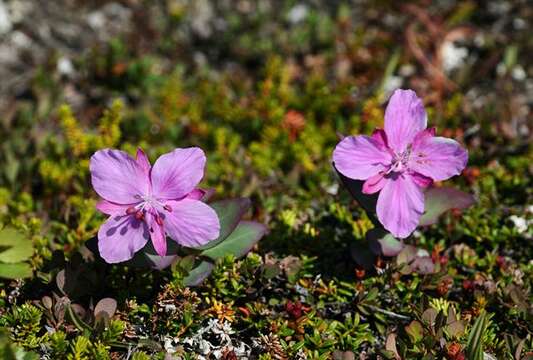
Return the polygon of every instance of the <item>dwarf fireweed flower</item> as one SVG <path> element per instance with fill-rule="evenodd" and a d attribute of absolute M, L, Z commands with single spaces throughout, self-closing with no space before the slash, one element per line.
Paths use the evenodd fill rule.
<path fill-rule="evenodd" d="M 138 149 L 135 159 L 123 151 L 112 149 L 99 150 L 90 158 L 90 169 L 93 188 L 102 199 L 96 206 L 99 211 L 110 216 L 98 231 L 98 247 L 102 258 L 111 264 L 131 259 L 136 252 L 143 248 L 150 238 L 156 252 L 162 256 L 166 254 L 166 239 L 167 235 L 181 245 L 188 247 L 200 246 L 218 237 L 220 229 L 219 219 L 215 211 L 200 200 L 203 194 L 197 187 L 203 176 L 206 160 L 205 154 L 199 147 L 179 148 L 158 158 L 153 167 L 142 150 Z"/>
<path fill-rule="evenodd" d="M 384 129 L 376 129 L 371 136 L 358 135 L 344 138 L 336 147 L 333 153 L 334 165 L 340 173 L 349 178 L 364 181 L 362 193 L 371 194 L 379 192 L 376 210 L 378 218 L 382 225 L 396 237 L 405 238 L 415 230 L 424 211 L 424 190 L 435 181 L 442 181 L 459 174 L 465 168 L 468 157 L 467 151 L 454 140 L 435 136 L 435 128 L 427 128 L 427 116 L 422 102 L 412 90 L 397 89 L 393 94 L 389 101 L 385 114 Z"/>

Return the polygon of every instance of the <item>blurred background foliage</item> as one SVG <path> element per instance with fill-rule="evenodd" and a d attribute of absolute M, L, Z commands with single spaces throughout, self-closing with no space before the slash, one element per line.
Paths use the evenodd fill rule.
<path fill-rule="evenodd" d="M 531 108 L 533 104 L 532 7 L 525 1 L 307 1 L 225 0 L 93 1 L 61 0 L 50 2 L 0 1 L 0 165 L 0 224 L 16 228 L 32 240 L 35 249 L 31 262 L 35 277 L 27 282 L 5 282 L 0 303 L 1 324 L 11 329 L 12 338 L 25 347 L 58 356 L 104 358 L 111 348 L 118 354 L 147 336 L 161 348 L 147 346 L 146 354 L 161 353 L 167 337 L 193 335 L 211 314 L 217 319 L 227 310 L 238 314 L 228 318 L 250 351 L 275 358 L 276 351 L 289 358 L 329 358 L 345 351 L 373 356 L 380 351 L 391 351 L 390 334 L 397 334 L 400 357 L 444 356 L 451 359 L 450 344 L 466 349 L 467 337 L 446 336 L 447 345 L 419 342 L 413 324 L 387 313 L 407 314 L 412 321 L 438 300 L 451 303 L 467 327 L 485 309 L 493 314 L 483 344 L 498 358 L 521 358 L 531 344 L 532 198 Z M 43 330 L 46 307 L 29 304 L 56 291 L 49 265 L 58 249 L 69 260 L 96 231 L 105 218 L 94 209 L 97 198 L 90 185 L 87 163 L 92 152 L 110 146 L 132 152 L 141 145 L 152 160 L 173 148 L 195 145 L 207 151 L 208 163 L 203 185 L 217 189 L 216 198 L 248 196 L 254 205 L 247 216 L 268 225 L 270 232 L 249 257 L 237 263 L 227 259 L 198 293 L 179 288 L 179 273 L 133 274 L 127 270 L 111 270 L 107 289 L 96 294 L 117 297 L 121 311 L 132 310 L 113 334 L 55 324 L 53 332 Z M 439 274 L 402 276 L 391 262 L 381 260 L 370 274 L 357 269 L 349 251 L 354 243 L 362 242 L 372 223 L 338 183 L 329 160 L 340 135 L 369 133 L 383 124 L 383 111 L 390 93 L 397 87 L 412 88 L 424 99 L 430 122 L 440 134 L 457 139 L 468 148 L 470 159 L 463 175 L 449 182 L 475 195 L 479 202 L 466 212 L 447 215 L 439 224 L 418 231 L 408 242 L 427 249 L 442 266 Z M 144 333 L 136 327 L 142 318 L 157 316 L 158 301 L 173 297 L 182 307 L 202 306 L 201 315 L 185 308 L 169 322 Z M 305 305 L 297 317 L 287 306 L 299 298 Z M 17 334 L 21 315 L 34 320 Z M 443 336 L 430 325 L 423 330 L 438 339 Z M 183 305 L 196 295 L 208 303 Z M 202 353 L 191 344 L 183 354 Z M 141 293 L 123 288 L 140 283 Z M 494 334 L 503 332 L 510 336 L 506 343 Z M 251 285 L 258 271 L 263 283 Z M 88 307 L 89 296 L 78 301 Z"/>

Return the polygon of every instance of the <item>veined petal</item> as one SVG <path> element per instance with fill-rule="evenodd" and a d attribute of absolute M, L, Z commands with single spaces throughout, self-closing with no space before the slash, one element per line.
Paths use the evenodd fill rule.
<path fill-rule="evenodd" d="M 101 256 L 107 263 L 116 263 L 125 261 L 131 259 L 135 253 L 144 247 L 149 239 L 148 230 L 145 223 L 138 221 L 134 216 L 128 215 L 123 216 L 111 216 L 100 228 L 98 232 L 98 248 Z"/>
<path fill-rule="evenodd" d="M 374 130 L 371 136 L 371 137 L 377 141 L 380 146 L 379 147 L 380 149 L 384 151 L 388 151 L 389 146 L 388 145 L 388 141 L 387 136 L 384 130 L 379 128 Z"/>
<path fill-rule="evenodd" d="M 196 188 L 187 195 L 186 198 L 192 199 L 195 200 L 201 200 L 208 192 L 208 190 L 200 189 L 201 188 Z"/>
<path fill-rule="evenodd" d="M 431 178 L 436 181 L 440 181 L 448 179 L 453 176 L 459 175 L 466 165 L 468 160 L 468 154 L 466 150 L 459 145 L 455 140 L 442 137 L 425 137 L 413 144 L 408 167 L 412 170 L 423 175 Z"/>
<path fill-rule="evenodd" d="M 365 181 L 363 185 L 362 192 L 366 194 L 371 194 L 375 193 L 379 191 L 383 188 L 387 181 L 385 178 L 383 173 L 378 173 Z"/>
<path fill-rule="evenodd" d="M 401 238 L 406 238 L 415 230 L 424 211 L 424 195 L 421 188 L 417 186 L 408 173 L 399 174 L 394 178 L 388 178 L 386 183 L 380 193 L 378 199 L 376 207 L 378 218 L 382 225 L 396 237 Z"/>
<path fill-rule="evenodd" d="M 398 153 L 402 152 L 406 149 L 407 145 L 411 143 L 417 133 L 426 128 L 427 124 L 427 116 L 422 101 L 417 97 L 415 92 L 411 90 L 407 90 L 397 89 L 393 94 L 389 101 L 388 105 L 385 112 L 385 123 L 384 127 L 386 132 L 389 146 Z"/>
<path fill-rule="evenodd" d="M 163 225 L 163 218 L 157 213 L 153 210 L 154 211 L 146 211 L 145 216 L 146 221 L 149 231 L 151 240 L 154 248 L 159 256 L 165 256 L 167 251 L 167 246 L 165 232 Z"/>
<path fill-rule="evenodd" d="M 167 233 L 171 238 L 180 244 L 187 247 L 195 247 L 203 245 L 212 240 L 218 238 L 220 231 L 220 225 L 218 217 L 215 211 L 209 206 L 201 201 L 186 198 L 178 201 L 168 201 L 166 204 L 170 206 L 173 211 L 165 213 L 164 225 Z"/>
<path fill-rule="evenodd" d="M 152 190 L 155 197 L 169 200 L 181 198 L 193 191 L 203 177 L 206 160 L 204 152 L 199 147 L 193 147 L 189 148 L 179 148 L 158 158 L 153 167 L 151 173 Z"/>
<path fill-rule="evenodd" d="M 105 214 L 110 215 L 117 215 L 119 216 L 126 215 L 126 211 L 131 207 L 133 207 L 137 204 L 118 204 L 105 200 L 100 200 L 96 205 L 96 209 Z"/>
<path fill-rule="evenodd" d="M 345 137 L 336 147 L 333 153 L 333 159 L 335 166 L 340 173 L 349 178 L 359 180 L 365 180 L 375 175 L 379 172 L 385 169 L 388 164 L 390 164 L 392 157 L 390 153 L 384 150 L 382 142 L 377 138 L 361 135 L 359 136 L 353 136 Z"/>
<path fill-rule="evenodd" d="M 433 180 L 429 177 L 423 175 L 416 172 L 410 171 L 409 174 L 412 178 L 416 185 L 417 185 L 422 188 L 426 188 L 430 186 L 433 182 Z"/>
<path fill-rule="evenodd" d="M 435 137 L 436 133 L 436 129 L 435 127 L 431 127 L 421 131 L 416 134 L 412 142 L 412 148 L 416 148 L 417 147 L 423 142 L 424 142 L 433 137 Z"/>
<path fill-rule="evenodd" d="M 151 165 L 147 156 L 141 148 L 138 148 L 137 151 L 136 157 L 136 161 L 139 166 L 148 177 L 150 173 Z"/>
<path fill-rule="evenodd" d="M 111 149 L 98 150 L 91 158 L 90 163 L 91 180 L 94 190 L 104 199 L 119 204 L 130 204 L 138 202 L 138 195 L 148 194 L 149 186 L 149 178 L 143 170 L 138 164 L 136 160 L 123 151 Z"/>

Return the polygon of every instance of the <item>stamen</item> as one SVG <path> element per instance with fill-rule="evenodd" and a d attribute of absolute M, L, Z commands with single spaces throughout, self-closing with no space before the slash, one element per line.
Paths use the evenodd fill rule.
<path fill-rule="evenodd" d="M 140 221 L 142 221 L 144 218 L 144 213 L 141 211 L 137 211 L 135 214 L 135 218 Z"/>
<path fill-rule="evenodd" d="M 163 206 L 164 209 L 169 212 L 172 212 L 172 208 L 167 204 Z"/>
<path fill-rule="evenodd" d="M 137 209 L 134 207 L 129 207 L 128 209 L 127 207 L 126 214 L 130 215 L 135 213 L 136 211 L 137 213 Z"/>
<path fill-rule="evenodd" d="M 163 222 L 162 218 L 158 215 L 156 215 L 155 219 L 157 224 L 160 226 L 164 225 L 163 224 Z"/>

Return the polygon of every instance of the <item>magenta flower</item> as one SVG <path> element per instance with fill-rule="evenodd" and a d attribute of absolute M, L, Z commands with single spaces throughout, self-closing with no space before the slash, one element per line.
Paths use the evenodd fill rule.
<path fill-rule="evenodd" d="M 378 129 L 370 136 L 359 135 L 346 137 L 337 145 L 333 153 L 334 165 L 340 173 L 349 178 L 357 180 L 364 180 L 363 193 L 372 194 L 380 191 L 378 198 L 376 210 L 378 218 L 382 225 L 396 237 L 405 238 L 414 231 L 424 211 L 424 195 L 423 190 L 435 181 L 442 181 L 459 174 L 465 168 L 468 157 L 467 152 L 455 140 L 435 136 L 435 128 L 427 129 L 427 116 L 422 103 L 414 91 L 397 89 L 393 94 L 386 109 L 384 130 Z"/>
<path fill-rule="evenodd" d="M 219 219 L 215 211 L 200 200 L 202 192 L 196 187 L 203 177 L 206 160 L 204 153 L 199 147 L 179 148 L 158 158 L 152 169 L 146 154 L 140 148 L 135 159 L 121 150 L 107 149 L 97 151 L 90 159 L 90 169 L 93 188 L 103 199 L 97 205 L 98 210 L 111 216 L 98 230 L 98 247 L 102 258 L 111 264 L 131 259 L 135 253 L 144 247 L 150 237 L 156 253 L 162 256 L 166 254 L 166 235 L 182 245 L 188 247 L 200 246 L 218 237 L 220 229 Z"/>

